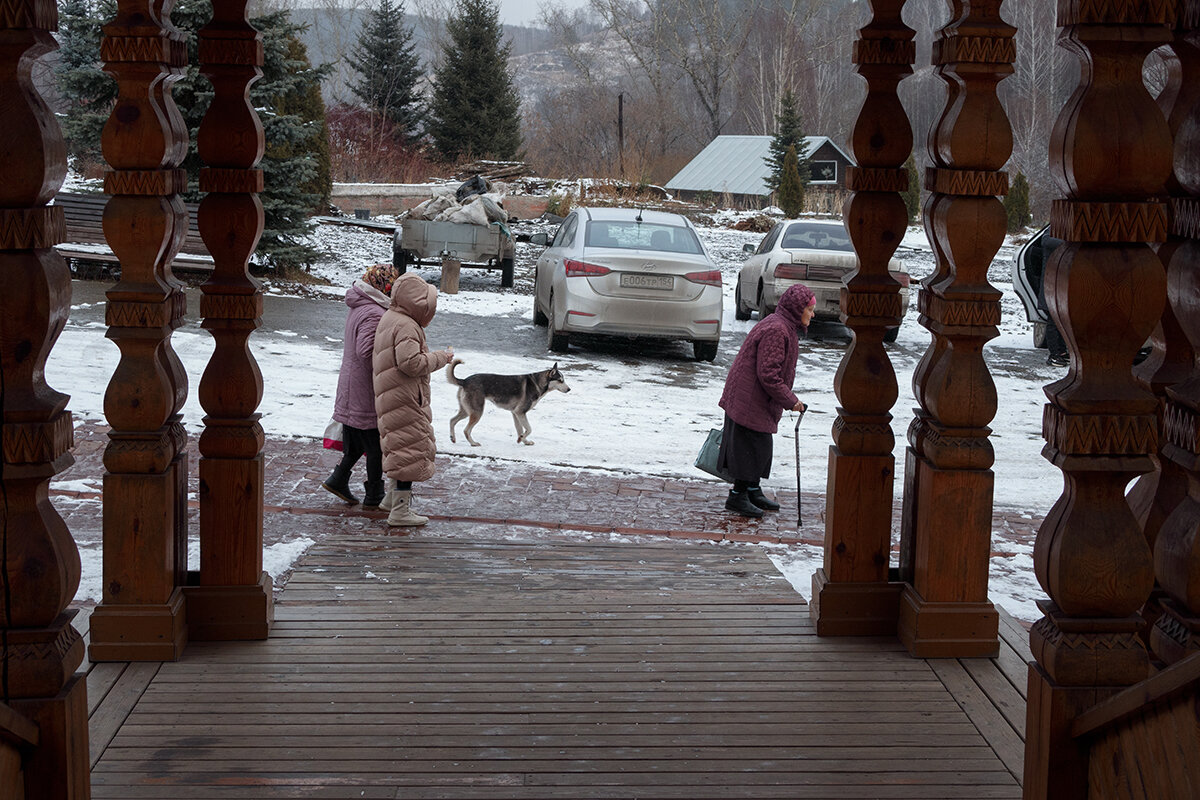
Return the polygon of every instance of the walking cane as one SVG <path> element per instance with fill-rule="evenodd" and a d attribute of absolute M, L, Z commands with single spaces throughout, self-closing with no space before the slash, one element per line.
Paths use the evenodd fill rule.
<path fill-rule="evenodd" d="M 797 529 L 799 533 L 802 526 L 801 497 L 801 471 L 799 447 L 799 431 L 800 425 L 807 407 L 799 412 L 795 426 L 795 459 L 796 473 L 797 495 Z"/>

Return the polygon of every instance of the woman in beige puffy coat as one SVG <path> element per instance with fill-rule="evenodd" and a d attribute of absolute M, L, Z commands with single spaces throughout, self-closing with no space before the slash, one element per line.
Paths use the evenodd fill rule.
<path fill-rule="evenodd" d="M 446 366 L 453 357 L 452 349 L 430 352 L 426 345 L 425 329 L 431 322 L 436 311 L 437 290 L 418 275 L 407 273 L 394 282 L 389 309 L 382 315 L 375 337 L 372 366 L 376 409 L 382 443 L 384 473 L 396 483 L 379 507 L 389 509 L 388 525 L 393 526 L 423 525 L 428 519 L 411 511 L 412 482 L 428 480 L 433 475 L 436 446 L 430 402 L 430 374 Z"/>

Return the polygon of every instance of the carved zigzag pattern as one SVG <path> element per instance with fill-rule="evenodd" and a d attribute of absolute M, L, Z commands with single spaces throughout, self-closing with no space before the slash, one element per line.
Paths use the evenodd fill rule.
<path fill-rule="evenodd" d="M 152 302 L 108 301 L 106 309 L 106 323 L 109 327 L 122 328 L 157 328 L 164 327 L 170 324 L 171 320 L 169 305 L 175 305 L 169 301 L 163 302 Z"/>
<path fill-rule="evenodd" d="M 201 315 L 204 319 L 245 320 L 258 320 L 262 315 L 262 294 L 242 295 L 232 295 L 204 294 L 201 299 Z"/>
<path fill-rule="evenodd" d="M 1068 414 L 1051 403 L 1044 406 L 1043 423 L 1043 436 L 1049 444 L 1064 454 L 1102 456 L 1144 455 L 1156 453 L 1158 449 L 1158 437 L 1156 421 L 1154 415 L 1110 415 Z"/>
<path fill-rule="evenodd" d="M 1011 37 L 952 36 L 934 41 L 932 60 L 933 65 L 948 65 L 956 63 L 985 64 L 1012 64 L 1015 60 L 1016 54 L 1015 43 Z"/>
<path fill-rule="evenodd" d="M 57 206 L 44 206 L 33 208 L 0 209 L 0 250 L 20 250 L 52 247 L 65 239 L 65 219 L 61 208 Z"/>
<path fill-rule="evenodd" d="M 853 43 L 852 52 L 852 63 L 859 65 L 886 65 L 909 66 L 915 62 L 915 43 L 910 40 L 886 39 L 858 39 Z"/>
<path fill-rule="evenodd" d="M 172 67 L 183 67 L 187 65 L 187 57 L 186 42 L 170 37 L 165 34 L 161 36 L 106 36 L 101 43 L 101 60 L 110 63 L 157 63 Z"/>
<path fill-rule="evenodd" d="M 186 171 L 182 169 L 167 169 L 165 170 L 113 170 L 106 173 L 104 181 L 105 193 L 111 195 L 159 196 L 186 192 Z"/>
<path fill-rule="evenodd" d="M 204 192 L 245 194 L 252 193 L 262 193 L 264 186 L 262 169 L 208 168 L 202 168 L 199 177 L 200 190 Z"/>
<path fill-rule="evenodd" d="M 1008 174 L 1003 172 L 927 167 L 925 174 L 925 188 L 930 191 L 941 194 L 967 196 L 988 196 L 1005 195 L 1008 191 Z"/>
<path fill-rule="evenodd" d="M 62 411 L 51 420 L 42 422 L 16 423 L 7 423 L 3 425 L 3 451 L 5 464 L 38 464 L 51 463 L 73 446 L 73 426 L 70 411 Z"/>
<path fill-rule="evenodd" d="M 1174 25 L 1178 8 L 1177 0 L 1058 0 L 1057 12 L 1058 24 L 1064 26 L 1087 24 L 1130 25 L 1153 25 L 1157 24 Z"/>
<path fill-rule="evenodd" d="M 920 294 L 919 309 L 922 313 L 940 322 L 943 326 L 989 328 L 998 326 L 1001 320 L 1000 303 L 993 301 L 948 300 L 924 289 Z"/>
<path fill-rule="evenodd" d="M 1077 201 L 1060 199 L 1053 202 L 1051 216 L 1051 229 L 1054 235 L 1067 241 L 1084 242 L 1161 242 L 1167 239 L 1167 216 L 1165 203 L 1110 203 Z"/>
<path fill-rule="evenodd" d="M 1169 443 L 1175 445 L 1190 454 L 1200 455 L 1200 415 L 1194 410 L 1173 401 L 1166 404 L 1164 414 L 1163 431 L 1164 439 Z"/>
<path fill-rule="evenodd" d="M 1170 203 L 1171 217 L 1171 233 L 1182 238 L 1200 239 L 1200 201 L 1196 198 L 1173 198 Z"/>
<path fill-rule="evenodd" d="M 907 172 L 903 169 L 848 166 L 846 174 L 846 185 L 848 190 L 859 192 L 904 192 L 908 187 L 908 179 Z"/>
<path fill-rule="evenodd" d="M 30 28 L 45 31 L 57 31 L 57 5 L 50 0 L 0 0 L 0 30 L 16 30 Z"/>
<path fill-rule="evenodd" d="M 1055 648 L 1079 651 L 1116 650 L 1139 650 L 1144 649 L 1136 634 L 1122 631 L 1065 632 L 1047 617 L 1043 617 L 1035 623 L 1031 632 L 1034 639 L 1041 639 Z"/>
<path fill-rule="evenodd" d="M 891 320 L 900 317 L 901 309 L 901 301 L 898 293 L 844 291 L 842 295 L 846 317 L 859 319 L 864 318 L 879 318 Z"/>
<path fill-rule="evenodd" d="M 262 66 L 264 61 L 262 40 L 230 39 L 213 39 L 201 37 L 198 53 L 201 64 L 207 66 Z"/>

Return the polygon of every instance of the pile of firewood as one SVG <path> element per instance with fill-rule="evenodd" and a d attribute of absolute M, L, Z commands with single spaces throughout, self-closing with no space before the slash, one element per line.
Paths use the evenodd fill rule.
<path fill-rule="evenodd" d="M 491 181 L 500 180 L 512 181 L 531 176 L 533 172 L 527 163 L 520 162 L 480 160 L 461 166 L 456 176 L 459 180 L 466 180 L 472 177 L 481 176 Z"/>

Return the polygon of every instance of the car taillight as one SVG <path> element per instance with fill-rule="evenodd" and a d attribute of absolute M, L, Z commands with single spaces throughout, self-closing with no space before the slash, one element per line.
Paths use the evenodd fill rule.
<path fill-rule="evenodd" d="M 564 265 L 566 277 L 597 277 L 605 275 L 611 272 L 609 268 L 584 262 L 568 259 L 564 259 Z"/>
<path fill-rule="evenodd" d="M 685 279 L 691 282 L 721 287 L 722 281 L 722 276 L 720 270 L 712 270 L 710 271 L 696 272 L 685 274 Z"/>
<path fill-rule="evenodd" d="M 774 271 L 774 275 L 778 278 L 792 280 L 805 280 L 807 277 L 807 264 L 781 264 L 776 265 Z"/>
<path fill-rule="evenodd" d="M 891 274 L 898 283 L 903 287 L 908 287 L 910 284 L 910 275 L 906 272 L 893 271 Z"/>

